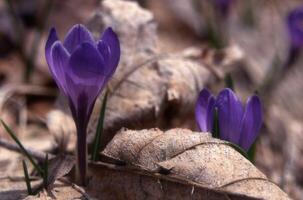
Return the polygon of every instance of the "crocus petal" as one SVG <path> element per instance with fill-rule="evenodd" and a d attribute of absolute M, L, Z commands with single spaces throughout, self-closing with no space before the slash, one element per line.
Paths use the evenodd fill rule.
<path fill-rule="evenodd" d="M 221 91 L 218 96 L 216 100 L 216 105 L 218 108 L 218 116 L 220 132 L 220 138 L 234 143 L 237 144 L 239 143 L 240 135 L 241 124 L 241 120 L 243 115 L 243 109 L 242 105 L 240 101 L 231 89 L 227 88 Z"/>
<path fill-rule="evenodd" d="M 219 14 L 223 16 L 221 17 L 227 17 L 229 14 L 230 8 L 233 2 L 233 0 L 213 0 L 217 10 L 218 10 Z"/>
<path fill-rule="evenodd" d="M 87 42 L 84 42 L 76 49 L 69 59 L 68 68 L 66 72 L 66 77 L 69 96 L 75 105 L 77 110 L 77 103 L 80 96 L 84 93 L 88 98 L 88 106 L 94 102 L 101 90 L 105 84 L 107 78 L 104 74 L 104 61 L 102 57 L 96 48 L 91 44 Z"/>
<path fill-rule="evenodd" d="M 248 99 L 246 107 L 241 126 L 241 132 L 240 143 L 239 143 L 242 148 L 248 151 L 249 149 L 256 139 L 260 130 L 262 123 L 262 107 L 260 99 L 256 96 L 252 96 L 252 97 Z"/>
<path fill-rule="evenodd" d="M 112 76 L 112 75 L 115 71 L 119 62 L 120 56 L 120 43 L 118 38 L 115 32 L 110 27 L 106 29 L 101 37 L 101 39 L 98 43 L 98 48 L 99 52 L 103 55 L 105 61 L 106 67 L 106 73 L 108 76 Z"/>
<path fill-rule="evenodd" d="M 303 6 L 299 7 L 290 12 L 287 18 L 287 23 L 289 34 L 290 39 L 292 48 L 298 48 L 303 46 L 303 26 L 302 28 L 303 20 Z"/>
<path fill-rule="evenodd" d="M 51 28 L 46 44 L 45 49 L 45 57 L 48 64 L 48 65 L 52 65 L 51 48 L 53 44 L 57 41 L 58 41 L 57 33 L 56 32 L 55 28 Z"/>
<path fill-rule="evenodd" d="M 69 31 L 66 36 L 63 44 L 70 54 L 72 54 L 81 43 L 86 42 L 93 44 L 94 44 L 94 40 L 92 35 L 88 29 L 84 26 L 79 24 L 78 25 L 74 25 Z"/>
<path fill-rule="evenodd" d="M 66 88 L 65 73 L 69 59 L 70 56 L 66 49 L 65 49 L 60 41 L 56 41 L 52 46 L 50 54 L 50 57 L 52 61 L 50 65 L 49 63 L 49 68 L 59 88 L 66 94 Z"/>
<path fill-rule="evenodd" d="M 197 99 L 195 110 L 196 121 L 197 121 L 200 131 L 204 132 L 208 132 L 212 131 L 213 126 L 214 112 L 215 99 L 207 89 L 203 89 L 199 94 L 198 101 Z"/>
<path fill-rule="evenodd" d="M 79 78 L 79 81 L 82 80 L 84 81 L 83 84 L 89 84 L 91 83 L 86 82 L 91 78 L 102 75 L 103 77 L 105 74 L 105 65 L 104 60 L 102 56 L 98 51 L 95 46 L 90 43 L 86 42 L 84 42 L 79 46 L 71 56 L 69 63 L 70 68 L 67 69 L 71 71 L 74 74 L 75 78 Z M 96 84 L 92 82 L 91 84 L 92 84 Z"/>

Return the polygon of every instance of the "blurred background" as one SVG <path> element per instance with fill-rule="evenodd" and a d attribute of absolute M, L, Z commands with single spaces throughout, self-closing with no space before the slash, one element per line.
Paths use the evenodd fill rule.
<path fill-rule="evenodd" d="M 0 5 L 0 117 L 18 131 L 18 136 L 28 144 L 39 149 L 52 149 L 55 142 L 59 147 L 63 137 L 51 136 L 49 113 L 56 108 L 64 107 L 55 84 L 50 75 L 44 54 L 44 49 L 49 29 L 55 27 L 61 40 L 73 24 L 80 23 L 85 24 L 98 35 L 98 28 L 108 24 L 119 30 L 118 34 L 122 39 L 122 47 L 128 47 L 137 43 L 127 43 L 127 31 L 118 28 L 119 23 L 114 24 L 113 18 L 119 16 L 128 22 L 129 26 L 135 30 L 138 21 L 147 19 L 142 26 L 144 39 L 136 38 L 144 50 L 148 49 L 158 56 L 173 55 L 179 57 L 183 56 L 206 69 L 209 74 L 201 86 L 210 88 L 215 94 L 225 86 L 228 79 L 233 80 L 235 90 L 244 102 L 251 95 L 256 92 L 261 96 L 264 108 L 264 124 L 257 142 L 256 166 L 290 195 L 293 199 L 303 199 L 303 162 L 302 158 L 303 146 L 303 58 L 301 54 L 302 42 L 295 41 L 293 33 L 290 28 L 289 14 L 301 8 L 302 12 L 294 22 L 298 29 L 297 34 L 303 36 L 303 1 L 297 0 L 206 0 L 140 0 L 127 2 L 138 6 L 123 9 L 121 0 L 116 0 L 104 7 L 101 0 L 65 0 L 1 0 Z M 165 125 L 158 123 L 152 125 L 165 129 L 176 127 L 184 127 L 197 130 L 192 107 L 187 115 L 180 114 L 177 119 L 173 119 L 174 108 L 172 105 L 166 117 Z M 7 154 L 0 153 L 1 163 L 10 162 L 11 157 Z M 127 57 L 122 57 L 121 67 L 127 63 Z M 144 124 L 129 126 L 138 128 L 145 128 Z M 155 29 L 144 29 L 151 23 Z M 1 129 L 0 137 L 8 137 Z M 197 94 L 192 93 L 189 99 L 195 99 Z M 127 51 L 122 48 L 123 56 L 127 55 Z M 189 100 L 189 105 L 193 107 L 194 101 Z M 7 165 L 1 164 L 0 168 L 6 169 Z M 104 21 L 98 23 L 99 15 Z M 131 17 L 135 12 L 138 18 Z M 60 120 L 51 123 L 64 123 Z M 127 122 L 122 126 L 128 126 Z"/>

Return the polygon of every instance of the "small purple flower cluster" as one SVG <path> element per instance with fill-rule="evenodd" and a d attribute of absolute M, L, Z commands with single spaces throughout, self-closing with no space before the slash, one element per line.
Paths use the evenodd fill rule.
<path fill-rule="evenodd" d="M 245 150 L 248 151 L 254 142 L 257 137 L 262 124 L 262 106 L 259 98 L 255 95 L 249 98 L 247 101 L 245 109 L 243 107 L 242 103 L 231 89 L 227 88 L 222 90 L 216 98 L 206 89 L 203 89 L 200 93 L 196 105 L 195 114 L 196 112 L 196 120 L 201 131 L 206 132 L 212 132 L 214 121 L 214 114 L 217 109 L 218 115 L 218 119 L 220 134 L 220 138 L 231 142 L 240 146 Z"/>

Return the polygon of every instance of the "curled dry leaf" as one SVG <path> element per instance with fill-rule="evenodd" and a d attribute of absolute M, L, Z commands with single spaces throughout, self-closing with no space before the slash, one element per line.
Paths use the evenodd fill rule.
<path fill-rule="evenodd" d="M 48 187 L 51 188 L 52 188 L 55 181 L 61 178 L 66 175 L 71 171 L 75 164 L 75 159 L 73 156 L 63 155 L 59 155 L 49 161 L 48 168 Z"/>
<path fill-rule="evenodd" d="M 93 176 L 88 190 L 95 195 L 99 195 L 106 199 L 178 199 L 290 199 L 279 187 L 272 182 L 251 163 L 225 142 L 211 137 L 208 133 L 193 132 L 185 129 L 174 129 L 164 132 L 156 129 L 138 131 L 126 130 L 119 131 L 101 154 L 106 157 L 126 164 L 123 166 L 116 166 L 104 164 L 91 165 L 90 169 Z"/>

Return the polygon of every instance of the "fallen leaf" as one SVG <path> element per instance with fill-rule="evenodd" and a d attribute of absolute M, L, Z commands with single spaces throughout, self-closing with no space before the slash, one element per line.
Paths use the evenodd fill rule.
<path fill-rule="evenodd" d="M 103 163 L 95 164 L 91 164 L 91 182 L 88 189 L 92 194 L 99 195 L 106 199 L 142 199 L 146 198 L 153 199 L 235 199 L 290 199 L 277 185 L 272 182 L 249 161 L 225 142 L 211 137 L 208 133 L 193 132 L 186 129 L 173 129 L 165 132 L 155 129 L 136 131 L 123 129 L 115 135 L 113 139 L 106 147 L 102 154 L 105 157 L 125 163 L 125 166 L 110 165 Z"/>
<path fill-rule="evenodd" d="M 75 164 L 75 159 L 73 156 L 63 155 L 59 155 L 49 161 L 48 168 L 48 177 L 47 179 L 48 183 L 48 187 L 52 187 L 56 180 L 57 180 L 68 174 L 71 171 Z"/>

